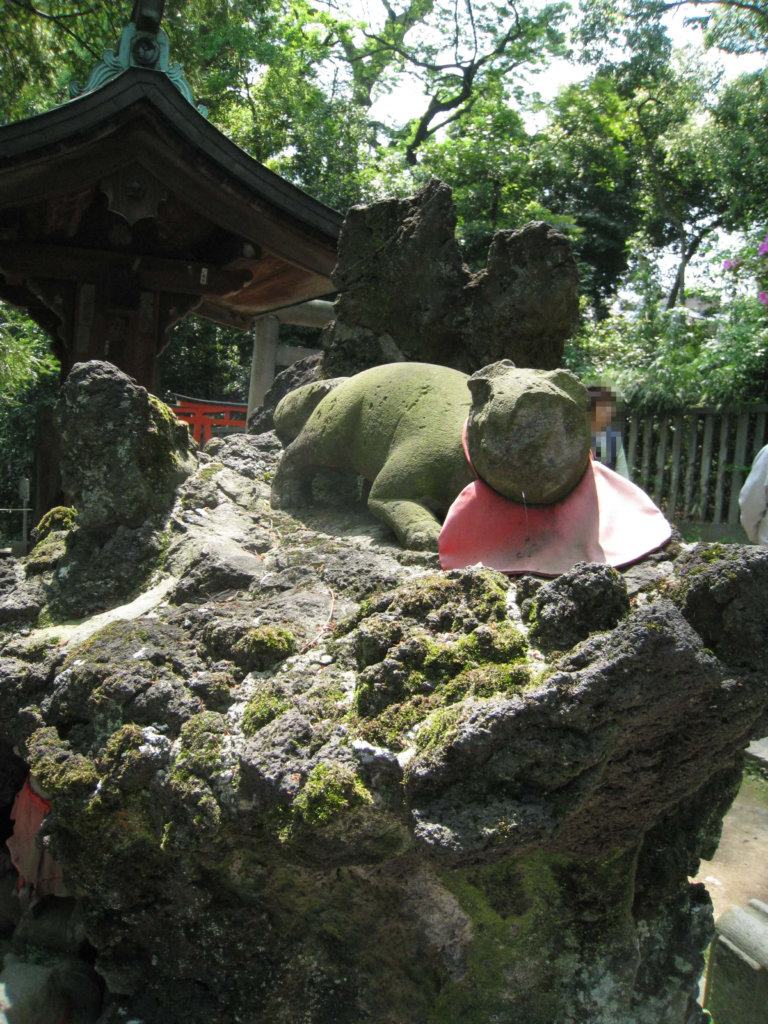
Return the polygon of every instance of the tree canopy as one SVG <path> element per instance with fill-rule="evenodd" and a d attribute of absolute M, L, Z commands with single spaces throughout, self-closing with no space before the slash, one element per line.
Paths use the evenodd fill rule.
<path fill-rule="evenodd" d="M 248 153 L 341 212 L 354 203 L 412 191 L 435 173 L 453 186 L 466 260 L 480 267 L 493 231 L 547 218 L 571 236 L 580 264 L 586 305 L 597 320 L 608 316 L 641 251 L 671 269 L 663 301 L 671 310 L 686 300 L 691 265 L 706 259 L 710 245 L 723 230 L 757 237 L 768 221 L 768 0 L 581 0 L 580 6 L 535 0 L 166 0 L 162 24 L 198 100 L 208 108 L 210 119 Z M 0 0 L 0 119 L 10 122 L 65 101 L 70 80 L 84 81 L 104 50 L 113 47 L 132 10 L 128 0 Z M 227 347 L 218 329 L 207 331 L 187 320 L 179 329 L 180 341 L 205 338 L 213 349 Z M 712 61 L 718 54 L 749 56 L 752 65 L 725 79 Z M 238 377 L 222 369 L 222 388 Z M 568 62 L 559 90 L 552 86 Z"/>

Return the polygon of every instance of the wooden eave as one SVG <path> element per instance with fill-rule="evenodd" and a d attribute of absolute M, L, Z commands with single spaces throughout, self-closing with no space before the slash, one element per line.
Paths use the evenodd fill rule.
<path fill-rule="evenodd" d="M 9 214 L 53 200 L 68 202 L 98 188 L 102 179 L 127 167 L 141 167 L 155 179 L 179 207 L 227 235 L 235 242 L 226 260 L 199 254 L 197 258 L 217 272 L 227 271 L 239 287 L 217 296 L 208 286 L 198 311 L 203 315 L 242 327 L 262 313 L 333 292 L 331 276 L 342 217 L 249 157 L 206 120 L 160 71 L 131 68 L 103 87 L 41 115 L 0 128 L 0 222 L 7 225 L 0 239 L 0 271 L 13 274 L 14 245 L 19 244 L 18 267 L 30 260 L 29 245 L 37 241 L 58 247 L 63 263 L 68 257 L 66 238 L 13 238 L 7 227 Z M 131 248 L 109 254 L 112 259 L 128 258 Z"/>

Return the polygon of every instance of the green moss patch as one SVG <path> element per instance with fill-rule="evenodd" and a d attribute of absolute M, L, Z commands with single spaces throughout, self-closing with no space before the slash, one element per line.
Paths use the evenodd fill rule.
<path fill-rule="evenodd" d="M 77 510 L 71 507 L 57 506 L 45 513 L 33 531 L 32 535 L 37 545 L 44 540 L 52 533 L 57 532 L 68 532 L 76 525 L 78 516 Z"/>
<path fill-rule="evenodd" d="M 288 629 L 278 626 L 266 626 L 250 630 L 238 640 L 232 649 L 233 659 L 238 666 L 248 671 L 263 671 L 296 652 L 296 641 L 294 636 Z"/>
<path fill-rule="evenodd" d="M 247 704 L 244 713 L 242 723 L 242 730 L 245 736 L 251 736 L 268 724 L 290 707 L 290 699 L 277 689 L 272 682 L 268 682 L 258 687 L 257 691 Z"/>
<path fill-rule="evenodd" d="M 300 823 L 311 826 L 325 825 L 344 812 L 352 808 L 373 803 L 371 795 L 358 777 L 352 770 L 342 765 L 321 763 L 313 769 L 295 801 L 293 807 L 294 813 Z"/>
<path fill-rule="evenodd" d="M 519 692 L 532 682 L 526 660 L 528 645 L 522 633 L 509 621 L 483 623 L 467 634 L 455 638 L 450 634 L 434 634 L 424 628 L 399 626 L 375 613 L 361 624 L 355 638 L 358 660 L 366 661 L 375 654 L 380 660 L 360 672 L 353 703 L 356 734 L 369 741 L 398 750 L 407 745 L 406 733 L 437 709 L 455 704 L 469 696 L 482 697 Z M 398 641 L 384 651 L 384 644 L 390 637 L 399 637 Z"/>
<path fill-rule="evenodd" d="M 256 671 L 264 671 L 296 652 L 296 639 L 291 631 L 281 626 L 270 625 L 258 627 L 250 627 L 234 624 L 228 621 L 214 621 L 206 626 L 201 635 L 201 642 L 204 653 L 214 658 L 223 658 L 232 662 L 245 673 Z"/>
<path fill-rule="evenodd" d="M 76 509 L 69 507 L 55 507 L 44 515 L 32 533 L 35 543 L 25 560 L 26 573 L 30 575 L 52 571 L 67 553 L 67 534 L 76 527 L 78 515 Z"/>
<path fill-rule="evenodd" d="M 229 725 L 226 717 L 216 712 L 206 711 L 193 716 L 182 725 L 180 736 L 180 749 L 174 768 L 175 774 L 193 775 L 202 779 L 208 779 L 219 769 L 220 757 L 225 735 L 229 733 Z"/>
<path fill-rule="evenodd" d="M 551 1024 L 555 1021 L 619 1020 L 610 988 L 602 989 L 599 983 L 616 957 L 625 956 L 630 961 L 637 944 L 631 909 L 636 851 L 627 851 L 603 862 L 580 860 L 537 852 L 485 866 L 442 872 L 440 881 L 453 893 L 472 922 L 472 937 L 467 952 L 466 974 L 459 980 L 448 980 L 426 1018 L 427 1024 L 486 1024 L 490 1021 L 518 1021 L 527 1024 Z M 584 971 L 583 949 L 591 949 L 592 971 Z"/>
<path fill-rule="evenodd" d="M 509 582 L 500 574 L 490 570 L 481 570 L 476 572 L 448 573 L 428 573 L 409 581 L 400 588 L 371 599 L 368 605 L 369 611 L 388 611 L 402 617 L 422 619 L 432 612 L 447 606 L 453 608 L 463 604 L 469 606 L 479 620 L 502 619 L 506 614 L 506 591 Z"/>
<path fill-rule="evenodd" d="M 25 755 L 31 771 L 38 781 L 41 788 L 53 798 L 57 797 L 83 799 L 95 789 L 99 777 L 95 764 L 89 758 L 73 752 L 68 742 L 60 738 L 56 729 L 51 727 L 37 729 L 25 742 Z"/>

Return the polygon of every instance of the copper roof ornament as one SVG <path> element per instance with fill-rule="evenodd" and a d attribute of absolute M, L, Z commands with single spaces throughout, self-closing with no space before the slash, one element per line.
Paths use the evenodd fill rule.
<path fill-rule="evenodd" d="M 166 0 L 135 0 L 129 24 L 122 30 L 117 50 L 109 48 L 104 51 L 102 59 L 92 71 L 86 84 L 82 86 L 74 78 L 69 85 L 69 98 L 76 98 L 100 88 L 131 67 L 150 69 L 165 74 L 178 90 L 203 116 L 207 116 L 207 108 L 196 104 L 190 87 L 178 62 L 169 63 L 169 36 L 159 27 Z"/>

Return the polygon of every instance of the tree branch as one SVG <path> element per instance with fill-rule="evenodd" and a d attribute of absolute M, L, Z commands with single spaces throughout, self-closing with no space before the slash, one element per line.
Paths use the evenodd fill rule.
<path fill-rule="evenodd" d="M 681 260 L 676 275 L 674 283 L 667 300 L 666 309 L 670 310 L 675 307 L 679 299 L 684 300 L 685 292 L 685 273 L 687 266 L 700 247 L 705 237 L 723 224 L 723 217 L 719 216 L 712 222 L 701 229 L 693 237 L 681 252 Z"/>
<path fill-rule="evenodd" d="M 746 2 L 746 0 L 706 0 L 706 3 L 712 6 L 717 6 L 737 9 L 747 11 L 756 15 L 761 19 L 768 22 L 768 11 L 759 4 Z M 660 11 L 665 12 L 685 6 L 700 6 L 703 0 L 674 0 L 674 2 L 665 3 L 660 6 Z"/>
<path fill-rule="evenodd" d="M 81 47 L 98 60 L 101 56 L 101 52 L 93 48 L 89 42 L 74 31 L 65 23 L 67 19 L 80 18 L 93 13 L 93 9 L 89 8 L 68 14 L 54 15 L 38 9 L 30 3 L 26 3 L 21 0 L 9 0 L 13 5 L 42 20 L 54 23 L 60 31 L 69 36 Z"/>

